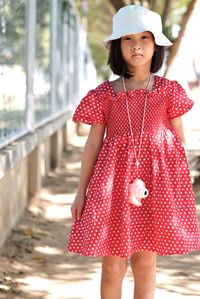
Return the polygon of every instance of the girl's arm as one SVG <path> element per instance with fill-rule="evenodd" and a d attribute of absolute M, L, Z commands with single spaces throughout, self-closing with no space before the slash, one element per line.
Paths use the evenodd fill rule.
<path fill-rule="evenodd" d="M 91 127 L 82 155 L 82 161 L 79 181 L 77 193 L 74 201 L 71 207 L 72 218 L 75 219 L 80 219 L 83 209 L 85 205 L 85 200 L 87 189 L 93 170 L 95 164 L 97 160 L 103 141 L 103 139 L 105 131 L 105 127 L 106 126 L 102 125 L 93 124 Z"/>
<path fill-rule="evenodd" d="M 179 118 L 175 118 L 171 120 L 171 125 L 173 129 L 174 129 L 180 140 L 183 146 L 185 147 L 185 139 L 183 129 L 182 121 L 181 117 L 177 117 Z"/>

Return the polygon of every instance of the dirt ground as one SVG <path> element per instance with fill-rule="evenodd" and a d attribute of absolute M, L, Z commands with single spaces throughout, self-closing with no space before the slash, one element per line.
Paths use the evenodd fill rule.
<path fill-rule="evenodd" d="M 50 172 L 48 176 L 44 181 L 39 200 L 34 200 L 25 212 L 19 223 L 15 228 L 1 251 L 0 260 L 0 298 L 9 299 L 39 299 L 90 299 L 99 298 L 99 284 L 101 267 L 100 259 L 90 258 L 69 254 L 65 252 L 66 243 L 71 225 L 70 210 L 70 206 L 75 194 L 78 180 L 82 147 L 85 141 L 85 136 L 75 137 L 74 138 L 68 148 L 68 151 L 63 154 L 62 167 L 56 171 Z M 171 299 L 187 298 L 195 299 L 200 298 L 200 274 L 199 270 L 200 258 L 199 252 L 188 255 L 168 257 L 159 257 L 157 271 L 157 288 L 156 299 Z M 123 291 L 123 299 L 127 299 L 132 298 L 133 283 L 130 270 L 129 268 L 124 282 Z M 200 185 L 198 180 L 194 186 L 196 195 L 198 212 L 200 213 Z"/>

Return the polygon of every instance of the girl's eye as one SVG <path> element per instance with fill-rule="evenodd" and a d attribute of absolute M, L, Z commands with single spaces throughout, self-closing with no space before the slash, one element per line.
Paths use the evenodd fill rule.
<path fill-rule="evenodd" d="M 142 36 L 142 39 L 146 39 L 150 37 L 148 36 Z"/>
<path fill-rule="evenodd" d="M 130 40 L 132 38 L 128 37 L 124 37 L 123 40 Z"/>

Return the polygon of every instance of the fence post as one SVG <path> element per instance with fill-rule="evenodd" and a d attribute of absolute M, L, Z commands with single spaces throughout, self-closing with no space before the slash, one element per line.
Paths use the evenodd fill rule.
<path fill-rule="evenodd" d="M 57 86 L 57 70 L 58 72 L 57 63 L 57 27 L 58 9 L 58 5 L 57 0 L 51 0 L 51 60 L 50 61 L 51 65 L 51 97 L 50 95 L 51 103 L 51 112 L 53 115 L 56 111 L 56 106 Z"/>
<path fill-rule="evenodd" d="M 26 126 L 28 130 L 33 131 L 35 121 L 34 118 L 34 104 L 33 83 L 34 72 L 35 54 L 35 35 L 36 13 L 36 0 L 28 0 L 30 1 L 26 1 L 26 73 L 27 71 L 26 81 Z"/>

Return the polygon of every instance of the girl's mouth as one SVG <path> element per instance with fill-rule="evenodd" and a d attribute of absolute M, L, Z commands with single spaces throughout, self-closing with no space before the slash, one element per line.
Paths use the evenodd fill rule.
<path fill-rule="evenodd" d="M 140 57 L 144 56 L 140 53 L 135 53 L 137 54 L 132 54 L 133 57 Z"/>

